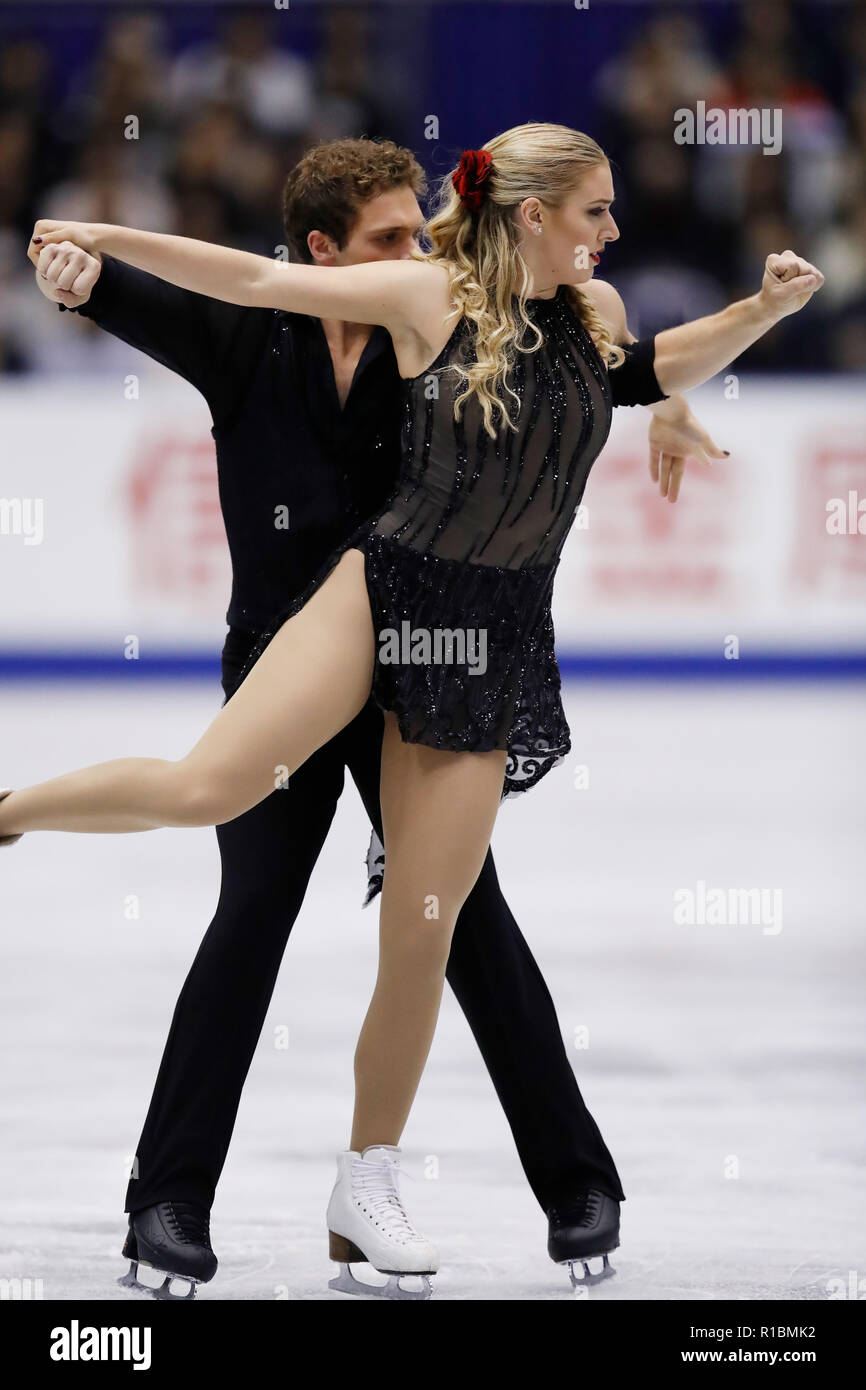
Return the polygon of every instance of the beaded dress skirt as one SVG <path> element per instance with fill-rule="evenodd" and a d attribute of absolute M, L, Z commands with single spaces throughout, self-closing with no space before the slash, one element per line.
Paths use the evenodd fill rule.
<path fill-rule="evenodd" d="M 437 358 L 420 376 L 405 381 L 400 471 L 394 493 L 381 511 L 348 536 L 256 645 L 241 675 L 243 679 L 280 626 L 303 607 L 348 549 L 361 550 L 377 645 L 371 696 L 382 709 L 395 711 L 403 740 L 449 750 L 507 750 L 502 798 L 532 788 L 571 748 L 562 702 L 550 605 L 555 571 L 592 465 L 609 436 L 613 405 L 644 403 L 662 398 L 652 367 L 653 339 L 637 343 L 623 366 L 609 373 L 573 305 L 569 289 L 561 285 L 554 298 L 527 300 L 527 314 L 544 335 L 543 345 L 532 353 L 518 353 L 510 381 L 520 401 L 509 405 L 516 429 L 488 436 L 476 397 L 470 397 L 455 422 L 453 405 L 460 388 L 452 362 L 473 360 L 472 327 L 461 317 Z"/>

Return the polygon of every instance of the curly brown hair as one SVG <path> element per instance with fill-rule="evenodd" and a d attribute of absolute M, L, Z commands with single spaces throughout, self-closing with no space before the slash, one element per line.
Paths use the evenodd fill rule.
<path fill-rule="evenodd" d="M 311 230 L 323 231 L 340 249 L 345 245 L 361 208 L 373 198 L 394 188 L 408 186 L 420 197 L 426 192 L 426 175 L 411 151 L 388 140 L 359 138 L 335 140 L 314 145 L 290 172 L 283 189 L 283 221 L 289 249 L 295 259 L 307 263 L 312 261 L 306 241 Z"/>

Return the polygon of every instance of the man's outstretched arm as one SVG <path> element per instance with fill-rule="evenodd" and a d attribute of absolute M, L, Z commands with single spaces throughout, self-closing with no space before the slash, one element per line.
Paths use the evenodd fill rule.
<path fill-rule="evenodd" d="M 225 404 L 226 393 L 232 394 L 239 372 L 229 372 L 229 357 L 237 347 L 247 311 L 177 287 L 106 256 L 89 254 L 69 242 L 47 247 L 39 254 L 35 280 L 42 294 L 63 309 L 74 310 L 121 340 L 182 376 L 203 393 L 210 403 Z M 236 370 L 241 364 L 237 354 L 234 363 Z"/>

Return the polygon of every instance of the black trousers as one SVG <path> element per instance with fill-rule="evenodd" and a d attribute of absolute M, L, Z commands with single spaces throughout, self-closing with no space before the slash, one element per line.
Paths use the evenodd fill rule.
<path fill-rule="evenodd" d="M 137 1153 L 137 1174 L 128 1185 L 125 1211 L 131 1212 L 166 1199 L 195 1201 L 210 1209 L 227 1153 L 244 1084 L 268 1009 L 287 940 L 330 827 L 348 768 L 380 839 L 379 771 L 384 719 L 371 700 L 354 721 L 292 774 L 287 788 L 277 790 L 247 813 L 217 828 L 223 880 L 215 916 L 203 939 L 178 1000 Z M 457 919 L 447 970 L 448 981 L 470 1025 L 511 1128 L 528 1182 L 543 1210 L 590 1184 L 619 1200 L 625 1199 L 613 1160 L 581 1096 L 565 1050 L 553 1002 L 538 967 L 501 892 L 490 849 L 482 870 Z M 223 655 L 223 689 L 232 692 L 252 639 L 240 630 L 230 631 Z"/>

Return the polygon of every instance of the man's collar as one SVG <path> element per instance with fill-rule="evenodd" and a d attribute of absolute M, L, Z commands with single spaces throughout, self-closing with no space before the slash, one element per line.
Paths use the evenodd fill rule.
<path fill-rule="evenodd" d="M 279 309 L 274 312 L 310 338 L 316 339 L 327 348 L 327 344 L 321 319 L 317 316 Z M 392 341 L 387 329 L 380 325 L 372 325 L 371 335 L 364 347 L 359 363 L 367 364 L 389 349 L 393 351 Z"/>

